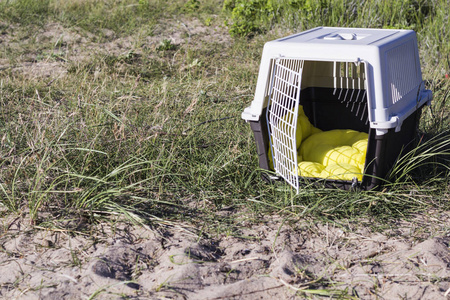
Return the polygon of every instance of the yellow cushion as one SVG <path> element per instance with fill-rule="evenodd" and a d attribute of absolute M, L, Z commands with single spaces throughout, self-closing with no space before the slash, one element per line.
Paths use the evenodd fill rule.
<path fill-rule="evenodd" d="M 306 161 L 303 161 L 298 164 L 299 168 L 299 175 L 306 177 L 321 177 L 323 172 L 325 168 L 325 166 L 319 163 Z"/>
<path fill-rule="evenodd" d="M 314 162 L 308 162 L 304 161 L 299 163 L 299 175 L 304 177 L 321 178 L 331 179 L 338 180 L 350 180 L 354 177 L 358 178 L 358 180 L 362 180 L 361 169 L 353 165 L 345 163 L 339 163 L 330 165 L 326 167 L 322 164 Z"/>
<path fill-rule="evenodd" d="M 316 133 L 321 132 L 321 130 L 313 126 L 310 122 L 308 118 L 305 114 L 302 105 L 299 105 L 298 112 L 296 134 L 296 146 L 298 150 L 302 141 L 309 137 L 312 133 Z M 287 124 L 293 124 L 294 110 L 288 112 L 288 113 L 281 118 L 281 122 L 278 125 L 279 127 L 285 134 L 290 135 L 288 131 L 289 127 L 288 128 Z"/>
<path fill-rule="evenodd" d="M 307 177 L 330 178 L 334 179 L 349 180 L 356 176 L 361 181 L 364 167 L 368 138 L 368 134 L 351 130 L 331 130 L 313 134 L 308 138 L 302 142 L 299 152 L 305 162 L 306 161 L 320 164 L 324 167 L 321 172 L 312 176 L 306 174 L 312 174 L 309 168 L 305 169 L 306 164 L 299 164 L 299 175 Z"/>
<path fill-rule="evenodd" d="M 325 178 L 343 180 L 351 180 L 356 176 L 361 181 L 364 168 L 369 134 L 352 130 L 338 130 L 322 131 L 312 125 L 305 114 L 302 106 L 300 105 L 298 111 L 297 127 L 295 132 L 296 138 L 297 154 L 297 158 L 300 176 L 307 177 Z M 286 123 L 292 124 L 294 115 L 293 111 L 289 111 L 281 120 L 279 127 L 288 136 L 293 133 L 288 132 L 288 127 Z M 273 170 L 273 165 L 271 149 L 269 149 L 269 165 Z"/>
<path fill-rule="evenodd" d="M 361 169 L 354 165 L 346 163 L 335 163 L 337 164 L 328 165 L 325 169 L 326 173 L 320 174 L 323 175 L 319 178 L 325 178 L 339 180 L 346 180 L 351 181 L 353 177 L 356 177 L 360 182 L 362 179 L 362 173 Z"/>

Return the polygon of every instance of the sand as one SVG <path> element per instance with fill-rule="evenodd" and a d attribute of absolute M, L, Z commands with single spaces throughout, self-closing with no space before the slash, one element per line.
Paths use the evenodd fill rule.
<path fill-rule="evenodd" d="M 411 223 L 392 231 L 374 232 L 364 227 L 364 222 L 356 226 L 312 225 L 305 221 L 287 225 L 283 220 L 275 218 L 241 230 L 239 236 L 199 237 L 199 232 L 189 226 L 158 225 L 154 228 L 121 224 L 113 227 L 110 223 L 94 226 L 89 234 L 74 233 L 66 230 L 44 229 L 23 225 L 29 223 L 24 218 L 3 219 L 0 260 L 0 297 L 5 299 L 300 299 L 307 296 L 318 297 L 317 293 L 352 296 L 363 299 L 450 299 L 450 236 L 444 232 L 435 231 L 442 236 L 420 237 L 410 231 L 418 225 Z"/>

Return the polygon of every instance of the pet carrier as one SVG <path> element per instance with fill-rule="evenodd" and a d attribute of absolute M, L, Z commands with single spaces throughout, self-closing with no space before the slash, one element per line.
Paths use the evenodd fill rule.
<path fill-rule="evenodd" d="M 325 184 L 347 189 L 357 186 L 363 189 L 371 189 L 380 185 L 397 158 L 411 147 L 422 107 L 431 102 L 432 94 L 423 84 L 415 32 L 411 30 L 318 27 L 304 32 L 266 43 L 263 50 L 255 94 L 251 105 L 244 110 L 241 117 L 250 123 L 256 141 L 260 168 L 274 171 L 297 190 L 303 181 L 324 181 Z"/>

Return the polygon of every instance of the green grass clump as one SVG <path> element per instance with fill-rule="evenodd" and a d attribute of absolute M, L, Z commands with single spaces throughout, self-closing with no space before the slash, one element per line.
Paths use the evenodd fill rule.
<path fill-rule="evenodd" d="M 75 26 L 84 30 L 94 33 L 97 38 L 105 38 L 105 30 L 112 30 L 117 36 L 129 34 L 139 29 L 147 34 L 151 34 L 159 19 L 175 14 L 194 15 L 201 15 L 206 13 L 210 14 L 218 11 L 217 1 L 212 0 L 206 1 L 188 0 L 190 1 L 175 1 L 170 3 L 160 0 L 151 1 L 147 0 L 129 0 L 95 1 L 84 0 L 78 1 L 52 0 L 37 1 L 29 0 L 17 0 L 13 1 L 8 0 L 0 2 L 0 19 L 10 22 L 30 26 L 41 26 L 56 21 L 68 27 Z"/>
<path fill-rule="evenodd" d="M 32 23 L 37 23 L 42 25 L 46 23 L 47 19 L 45 17 L 49 12 L 49 8 L 50 0 L 37 1 L 25 0 L 19 0 L 17 1 L 4 1 L 0 2 L 0 15 L 3 20 L 8 20 L 15 23 L 20 23 L 25 25 L 29 25 Z"/>

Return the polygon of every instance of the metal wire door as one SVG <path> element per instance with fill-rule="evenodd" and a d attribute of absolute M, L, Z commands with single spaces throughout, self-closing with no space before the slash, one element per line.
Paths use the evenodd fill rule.
<path fill-rule="evenodd" d="M 267 119 L 272 157 L 273 161 L 274 169 L 288 183 L 295 188 L 298 194 L 299 188 L 297 148 L 296 133 L 298 114 L 298 108 L 300 101 L 300 94 L 302 74 L 304 64 L 304 60 L 279 58 L 281 59 L 276 59 L 273 67 L 267 113 Z"/>

